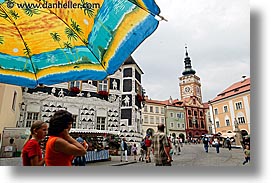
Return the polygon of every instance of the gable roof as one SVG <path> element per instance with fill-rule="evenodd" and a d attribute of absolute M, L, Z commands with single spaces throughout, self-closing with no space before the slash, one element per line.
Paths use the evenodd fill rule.
<path fill-rule="evenodd" d="M 172 100 L 172 102 L 171 104 L 169 99 L 167 100 L 161 101 L 157 100 L 145 99 L 146 103 L 149 103 L 162 105 L 171 106 L 182 107 L 184 106 L 184 102 L 177 99 Z"/>
<path fill-rule="evenodd" d="M 136 65 L 139 70 L 140 70 L 142 74 L 144 74 L 140 67 L 139 66 L 136 62 L 131 55 L 124 61 L 123 65 L 128 65 L 132 64 Z"/>
<path fill-rule="evenodd" d="M 217 95 L 217 97 L 216 97 L 212 100 L 210 101 L 213 102 L 218 101 L 223 99 L 226 98 L 248 91 L 250 91 L 250 78 L 248 78 L 242 81 L 237 82 L 233 84 Z"/>

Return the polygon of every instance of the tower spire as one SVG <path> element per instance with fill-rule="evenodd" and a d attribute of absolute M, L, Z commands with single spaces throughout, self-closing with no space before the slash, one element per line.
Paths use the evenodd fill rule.
<path fill-rule="evenodd" d="M 183 75 L 191 75 L 196 73 L 196 71 L 192 69 L 191 60 L 189 56 L 188 57 L 187 44 L 185 47 L 186 52 L 185 53 L 186 58 L 185 56 L 184 61 L 185 65 L 185 69 L 182 74 Z"/>

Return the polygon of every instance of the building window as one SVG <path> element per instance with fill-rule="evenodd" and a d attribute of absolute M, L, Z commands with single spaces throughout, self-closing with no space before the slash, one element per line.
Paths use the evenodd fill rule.
<path fill-rule="evenodd" d="M 193 127 L 192 119 L 189 119 L 189 127 Z"/>
<path fill-rule="evenodd" d="M 163 116 L 161 119 L 161 123 L 163 123 L 164 125 L 165 121 Z"/>
<path fill-rule="evenodd" d="M 225 113 L 228 112 L 228 107 L 226 106 L 223 107 Z"/>
<path fill-rule="evenodd" d="M 154 117 L 152 115 L 150 118 L 150 124 L 154 124 Z"/>
<path fill-rule="evenodd" d="M 197 116 L 197 111 L 194 111 L 194 116 Z"/>
<path fill-rule="evenodd" d="M 17 93 L 18 92 L 14 91 L 12 104 L 12 108 L 15 112 L 16 103 Z"/>
<path fill-rule="evenodd" d="M 144 123 L 148 123 L 148 116 L 144 116 Z"/>
<path fill-rule="evenodd" d="M 25 127 L 31 127 L 32 123 L 37 120 L 38 120 L 38 114 L 40 113 L 36 112 L 28 112 L 27 114 L 27 118 Z"/>
<path fill-rule="evenodd" d="M 72 88 L 78 88 L 80 91 L 81 86 L 80 88 L 81 82 L 79 81 L 73 81 L 69 82 L 69 90 Z"/>
<path fill-rule="evenodd" d="M 238 123 L 240 124 L 244 124 L 245 122 L 245 118 L 243 117 L 238 117 Z"/>
<path fill-rule="evenodd" d="M 159 113 L 159 107 L 155 107 L 155 113 Z"/>
<path fill-rule="evenodd" d="M 229 119 L 226 119 L 226 126 L 230 126 L 230 122 Z"/>
<path fill-rule="evenodd" d="M 76 128 L 76 123 L 77 115 L 72 115 L 73 119 L 72 128 Z"/>
<path fill-rule="evenodd" d="M 204 121 L 201 121 L 201 128 L 205 129 L 203 128 L 205 128 Z"/>
<path fill-rule="evenodd" d="M 180 128 L 180 123 L 177 123 L 177 128 Z"/>
<path fill-rule="evenodd" d="M 216 128 L 219 128 L 220 126 L 220 125 L 219 121 L 216 121 Z"/>
<path fill-rule="evenodd" d="M 242 109 L 242 102 L 238 102 L 234 104 L 236 105 L 236 110 Z"/>
<path fill-rule="evenodd" d="M 184 122 L 182 125 L 183 130 L 185 127 Z"/>
<path fill-rule="evenodd" d="M 201 110 L 200 112 L 200 116 L 203 116 L 203 112 Z"/>
<path fill-rule="evenodd" d="M 148 112 L 147 105 L 145 105 L 144 108 L 144 112 Z"/>
<path fill-rule="evenodd" d="M 135 77 L 140 83 L 141 81 L 141 75 L 135 68 Z"/>
<path fill-rule="evenodd" d="M 158 125 L 159 121 L 159 116 L 156 116 L 156 122 Z"/>
<path fill-rule="evenodd" d="M 174 113 L 172 112 L 170 112 L 170 117 L 173 118 L 174 117 Z"/>
<path fill-rule="evenodd" d="M 132 80 L 130 79 L 124 79 L 123 82 L 123 92 L 131 92 L 132 90 Z"/>
<path fill-rule="evenodd" d="M 195 128 L 196 128 L 200 127 L 198 126 L 198 122 L 199 121 L 195 120 Z"/>
<path fill-rule="evenodd" d="M 153 113 L 153 108 L 154 107 L 150 106 L 150 112 Z"/>
<path fill-rule="evenodd" d="M 125 68 L 123 71 L 123 77 L 132 77 L 132 68 Z"/>
<path fill-rule="evenodd" d="M 177 118 L 184 118 L 183 113 L 177 113 Z"/>
<path fill-rule="evenodd" d="M 172 121 L 170 124 L 171 129 L 172 128 L 174 127 L 174 123 Z"/>
<path fill-rule="evenodd" d="M 188 110 L 188 115 L 191 115 L 191 110 Z"/>
<path fill-rule="evenodd" d="M 100 130 L 105 130 L 105 117 L 97 117 L 97 128 L 95 129 Z"/>
<path fill-rule="evenodd" d="M 98 84 L 98 91 L 108 91 L 108 80 L 106 79 L 102 81 L 99 81 Z"/>
<path fill-rule="evenodd" d="M 164 114 L 164 108 L 161 108 L 161 114 Z"/>
<path fill-rule="evenodd" d="M 217 115 L 218 115 L 218 109 L 216 107 L 214 110 L 214 114 Z"/>

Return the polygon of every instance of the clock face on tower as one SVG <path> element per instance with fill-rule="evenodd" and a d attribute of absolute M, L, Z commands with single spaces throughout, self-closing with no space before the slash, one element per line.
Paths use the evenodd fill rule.
<path fill-rule="evenodd" d="M 184 89 L 185 94 L 186 93 L 190 93 L 191 91 L 191 87 L 189 86 L 185 86 Z"/>

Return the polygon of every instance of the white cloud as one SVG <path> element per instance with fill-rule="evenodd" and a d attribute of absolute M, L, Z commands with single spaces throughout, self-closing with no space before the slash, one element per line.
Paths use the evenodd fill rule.
<path fill-rule="evenodd" d="M 235 82 L 239 81 L 242 75 L 250 76 L 250 14 L 249 1 L 229 0 L 155 0 L 161 10 L 161 15 L 168 19 L 168 22 L 161 21 L 158 28 L 135 52 L 133 56 L 144 72 L 143 79 L 143 84 L 150 98 L 162 100 L 168 99 L 170 95 L 174 98 L 179 98 L 179 83 L 178 79 L 183 71 L 183 59 L 185 55 L 185 44 L 187 44 L 190 58 L 191 57 L 193 69 L 195 69 L 202 82 L 203 101 L 207 101 L 214 98 L 220 92 Z"/>

